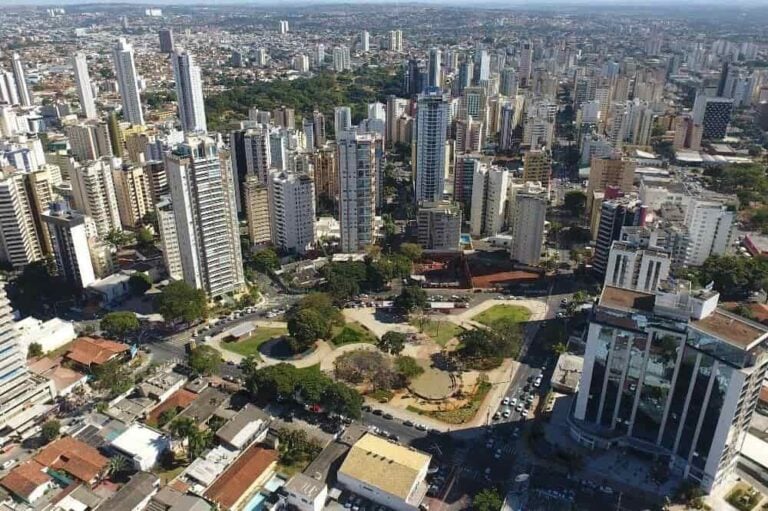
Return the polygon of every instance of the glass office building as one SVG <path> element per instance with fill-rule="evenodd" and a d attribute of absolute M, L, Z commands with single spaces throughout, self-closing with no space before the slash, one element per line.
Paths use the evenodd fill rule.
<path fill-rule="evenodd" d="M 592 448 L 607 448 L 619 445 L 650 454 L 669 463 L 672 470 L 710 490 L 722 482 L 733 468 L 757 401 L 768 363 L 766 349 L 768 330 L 761 325 L 731 314 L 717 307 L 719 295 L 711 291 L 690 292 L 687 286 L 666 284 L 654 294 L 606 286 L 593 312 L 588 332 L 584 366 L 579 392 L 573 412 L 571 434 L 582 444 Z"/>

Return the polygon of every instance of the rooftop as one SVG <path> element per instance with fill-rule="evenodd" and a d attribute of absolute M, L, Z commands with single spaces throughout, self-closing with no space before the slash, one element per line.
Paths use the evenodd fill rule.
<path fill-rule="evenodd" d="M 605 286 L 600 298 L 599 305 L 610 308 L 631 311 L 637 311 L 652 312 L 655 301 L 655 295 L 611 286 Z"/>
<path fill-rule="evenodd" d="M 139 472 L 132 476 L 130 480 L 108 499 L 103 504 L 100 508 L 107 509 L 110 511 L 134 511 L 148 496 L 154 492 L 159 483 L 159 479 L 156 475 L 146 472 Z"/>
<path fill-rule="evenodd" d="M 235 505 L 256 481 L 277 462 L 278 452 L 255 445 L 246 450 L 208 489 L 205 493 L 205 497 L 218 504 L 224 509 L 228 509 Z"/>
<path fill-rule="evenodd" d="M 704 332 L 715 336 L 733 345 L 748 351 L 753 348 L 768 336 L 768 329 L 757 323 L 755 323 L 736 315 L 728 313 L 721 309 L 716 309 L 713 313 L 701 319 L 691 322 L 692 327 Z"/>
<path fill-rule="evenodd" d="M 44 472 L 45 467 L 36 461 L 32 460 L 15 467 L 0 481 L 1 485 L 16 495 L 26 499 L 40 486 L 49 482 L 52 480 L 50 476 Z"/>
<path fill-rule="evenodd" d="M 246 405 L 243 409 L 238 412 L 232 419 L 216 431 L 216 436 L 220 439 L 238 448 L 243 448 L 250 439 L 259 431 L 263 431 L 265 427 L 269 424 L 269 416 L 256 407 L 251 405 Z"/>
<path fill-rule="evenodd" d="M 312 502 L 322 491 L 326 486 L 323 481 L 319 481 L 302 473 L 295 474 L 285 485 L 284 489 L 292 493 L 306 498 Z"/>
<path fill-rule="evenodd" d="M 80 337 L 74 341 L 65 357 L 86 366 L 95 365 L 100 365 L 129 350 L 129 346 L 125 344 L 105 339 L 85 337 Z"/>
<path fill-rule="evenodd" d="M 354 444 L 340 468 L 339 472 L 364 483 L 373 486 L 402 499 L 407 500 L 415 486 L 420 482 L 419 477 L 422 472 L 426 472 L 431 456 L 371 434 L 366 434 Z"/>
<path fill-rule="evenodd" d="M 112 446 L 126 453 L 143 458 L 150 457 L 152 452 L 164 448 L 164 436 L 160 433 L 148 427 L 138 424 L 134 424 L 111 442 Z"/>
<path fill-rule="evenodd" d="M 207 421 L 224 402 L 226 402 L 229 396 L 220 390 L 212 387 L 208 387 L 199 393 L 196 399 L 179 415 L 191 418 L 200 423 Z"/>
<path fill-rule="evenodd" d="M 98 450 L 81 441 L 71 437 L 62 437 L 43 448 L 33 459 L 40 464 L 58 471 L 63 471 L 84 482 L 91 482 L 95 480 L 108 464 L 108 459 L 100 454 Z"/>

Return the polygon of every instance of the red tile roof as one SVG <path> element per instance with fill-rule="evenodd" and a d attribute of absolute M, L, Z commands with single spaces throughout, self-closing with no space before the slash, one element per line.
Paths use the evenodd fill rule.
<path fill-rule="evenodd" d="M 71 347 L 65 356 L 69 359 L 87 366 L 96 365 L 100 365 L 129 350 L 129 346 L 125 344 L 105 339 L 84 337 L 80 337 L 73 342 Z"/>
<path fill-rule="evenodd" d="M 228 509 L 235 505 L 238 501 L 257 479 L 261 477 L 278 459 L 278 454 L 276 450 L 267 449 L 257 446 L 252 446 L 243 453 L 208 489 L 205 493 L 206 497 L 220 505 L 222 509 Z"/>
<path fill-rule="evenodd" d="M 153 409 L 147 417 L 147 423 L 153 424 L 157 423 L 161 414 L 167 410 L 177 408 L 184 409 L 197 398 L 197 394 L 181 388 Z"/>
<path fill-rule="evenodd" d="M 31 494 L 40 486 L 53 480 L 43 471 L 46 467 L 35 461 L 31 460 L 16 467 L 9 472 L 0 482 L 1 485 L 14 494 L 24 499 L 28 499 Z"/>
<path fill-rule="evenodd" d="M 67 473 L 83 482 L 90 483 L 95 480 L 108 464 L 108 459 L 100 454 L 96 449 L 81 441 L 70 437 L 62 437 L 43 448 L 34 458 L 35 461 L 44 466 Z"/>

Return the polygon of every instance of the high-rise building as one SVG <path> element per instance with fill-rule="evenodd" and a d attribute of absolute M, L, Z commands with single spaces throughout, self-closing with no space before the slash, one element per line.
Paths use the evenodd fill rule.
<path fill-rule="evenodd" d="M 30 436 L 24 434 L 35 427 L 42 417 L 51 411 L 52 406 L 43 406 L 45 402 L 53 400 L 54 396 L 53 386 L 50 380 L 36 376 L 28 372 L 26 360 L 26 347 L 22 345 L 19 332 L 15 328 L 11 306 L 6 296 L 4 286 L 0 286 L 0 365 L 3 369 L 3 379 L 0 385 L 0 434 L 5 438 L 16 436 Z"/>
<path fill-rule="evenodd" d="M 270 175 L 269 192 L 272 243 L 281 250 L 303 254 L 313 246 L 315 241 L 315 199 L 314 184 L 310 176 L 291 174 L 284 172 L 276 172 Z"/>
<path fill-rule="evenodd" d="M 360 49 L 362 52 L 366 52 L 370 51 L 370 35 L 368 31 L 364 30 L 360 34 Z"/>
<path fill-rule="evenodd" d="M 272 115 L 273 120 L 275 125 L 284 128 L 291 129 L 295 129 L 295 109 L 287 107 L 283 105 L 280 107 L 273 110 Z"/>
<path fill-rule="evenodd" d="M 520 51 L 519 65 L 518 72 L 521 87 L 528 87 L 530 83 L 532 70 L 533 47 L 529 41 L 524 41 Z"/>
<path fill-rule="evenodd" d="M 43 224 L 42 216 L 49 208 L 52 203 L 58 198 L 53 188 L 59 186 L 62 182 L 61 169 L 57 166 L 49 164 L 45 164 L 33 171 L 26 173 L 25 177 L 26 181 L 25 185 L 28 195 L 28 199 L 42 251 L 46 255 L 51 253 L 52 249 L 47 230 Z"/>
<path fill-rule="evenodd" d="M 592 211 L 593 198 L 594 193 L 603 192 L 607 187 L 612 186 L 618 187 L 621 192 L 626 193 L 632 192 L 636 166 L 635 161 L 617 155 L 609 158 L 594 158 L 591 160 L 590 171 L 587 190 L 587 215 Z"/>
<path fill-rule="evenodd" d="M 446 174 L 446 147 L 447 129 L 450 116 L 448 95 L 438 88 L 428 88 L 423 94 L 418 95 L 418 108 L 416 120 L 415 149 L 415 201 L 438 201 L 442 199 Z"/>
<path fill-rule="evenodd" d="M 174 280 L 183 280 L 184 276 L 182 266 L 180 249 L 173 206 L 169 196 L 163 196 L 155 205 L 157 217 L 158 228 L 165 267 L 169 277 Z"/>
<path fill-rule="evenodd" d="M 77 53 L 72 57 L 72 62 L 74 70 L 75 82 L 80 103 L 82 114 L 89 119 L 96 119 L 98 115 L 94 101 L 92 85 L 90 79 L 85 55 L 81 53 Z"/>
<path fill-rule="evenodd" d="M 696 98 L 693 109 L 693 116 L 694 124 L 699 124 L 703 126 L 703 138 L 712 140 L 717 139 L 721 139 L 726 136 L 727 128 L 730 122 L 734 103 L 733 99 L 720 97 L 710 97 L 699 94 Z"/>
<path fill-rule="evenodd" d="M 168 54 L 172 53 L 174 50 L 174 44 L 173 33 L 171 28 L 164 28 L 159 30 L 158 34 L 159 40 L 160 52 Z"/>
<path fill-rule="evenodd" d="M 287 153 L 286 141 L 283 130 L 276 128 L 269 131 L 270 156 L 271 160 L 271 168 L 281 171 L 287 169 L 288 158 Z"/>
<path fill-rule="evenodd" d="M 271 241 L 270 217 L 269 208 L 269 194 L 267 184 L 260 181 L 256 175 L 247 175 L 243 186 L 243 201 L 246 217 L 249 240 L 253 246 L 267 243 Z"/>
<path fill-rule="evenodd" d="M 74 208 L 84 213 L 94 220 L 98 236 L 106 236 L 111 230 L 121 230 L 120 218 L 109 159 L 101 159 L 82 166 L 75 167 L 70 176 L 74 204 Z"/>
<path fill-rule="evenodd" d="M 359 252 L 375 242 L 375 218 L 377 162 L 374 137 L 369 134 L 362 135 L 350 130 L 337 135 L 337 157 L 339 168 L 339 201 L 341 237 L 340 247 L 342 252 L 347 253 Z"/>
<path fill-rule="evenodd" d="M 600 275 L 605 275 L 607 270 L 610 249 L 614 241 L 619 240 L 624 226 L 641 226 L 645 224 L 646 209 L 638 200 L 628 197 L 616 198 L 618 199 L 605 200 L 601 203 L 599 220 L 597 226 L 597 234 L 594 255 L 592 263 L 594 271 Z"/>
<path fill-rule="evenodd" d="M 166 156 L 166 167 L 170 188 L 184 279 L 187 283 L 206 292 L 209 297 L 218 297 L 227 293 L 240 291 L 244 285 L 244 278 L 235 200 L 234 183 L 232 177 L 230 153 L 219 148 L 213 139 L 203 136 L 189 136 L 173 152 Z"/>
<path fill-rule="evenodd" d="M 512 68 L 504 68 L 501 73 L 499 88 L 499 93 L 505 96 L 510 97 L 517 95 L 518 89 L 518 77 L 516 71 Z"/>
<path fill-rule="evenodd" d="M 418 237 L 419 244 L 426 250 L 445 251 L 453 251 L 458 250 L 460 241 L 462 218 L 461 208 L 457 204 L 447 201 L 439 202 L 425 202 L 420 205 L 417 215 Z"/>
<path fill-rule="evenodd" d="M 388 50 L 395 52 L 403 52 L 402 35 L 402 30 L 393 30 L 388 32 Z"/>
<path fill-rule="evenodd" d="M 42 220 L 47 229 L 57 270 L 58 275 L 64 278 L 69 284 L 81 289 L 85 288 L 96 280 L 89 247 L 89 238 L 86 223 L 87 217 L 78 211 L 74 211 L 64 204 L 55 202 L 46 213 L 42 215 Z"/>
<path fill-rule="evenodd" d="M 539 149 L 532 149 L 524 152 L 523 180 L 527 182 L 539 182 L 544 188 L 549 189 L 552 168 L 550 155 L 547 151 Z"/>
<path fill-rule="evenodd" d="M 107 122 L 109 134 L 109 138 L 112 145 L 112 152 L 114 156 L 122 158 L 124 154 L 123 139 L 124 139 L 121 127 L 115 111 L 112 111 L 108 116 Z"/>
<path fill-rule="evenodd" d="M 162 197 L 167 196 L 169 193 L 168 181 L 163 160 L 152 160 L 144 163 L 144 172 L 147 178 L 149 184 L 150 198 L 151 204 L 156 204 L 160 201 Z"/>
<path fill-rule="evenodd" d="M 453 198 L 456 203 L 460 204 L 465 215 L 471 212 L 472 195 L 474 175 L 481 164 L 481 155 L 477 154 L 465 154 L 457 157 L 454 169 Z"/>
<path fill-rule="evenodd" d="M 175 85 L 181 125 L 184 132 L 207 132 L 207 127 L 205 113 L 205 108 L 202 90 L 202 82 L 200 68 L 195 65 L 193 55 L 180 48 L 174 50 L 171 59 L 173 64 Z"/>
<path fill-rule="evenodd" d="M 510 255 L 511 259 L 525 265 L 534 266 L 539 265 L 544 238 L 544 229 L 546 217 L 546 211 L 548 200 L 548 191 L 538 183 L 527 182 L 521 187 L 514 187 L 514 196 L 511 200 L 510 209 L 512 241 L 510 247 Z"/>
<path fill-rule="evenodd" d="M 735 209 L 720 201 L 695 198 L 689 202 L 686 210 L 684 223 L 688 229 L 690 239 L 687 249 L 685 264 L 692 266 L 701 266 L 710 255 L 723 255 L 731 244 L 733 235 L 733 228 L 736 217 Z"/>
<path fill-rule="evenodd" d="M 433 48 L 429 50 L 428 73 L 428 87 L 442 87 L 441 51 L 439 48 Z"/>
<path fill-rule="evenodd" d="M 387 97 L 386 110 L 386 134 L 385 139 L 388 146 L 392 146 L 395 142 L 397 129 L 397 119 L 405 112 L 407 105 L 407 101 L 403 99 L 398 98 L 394 95 L 390 95 Z"/>
<path fill-rule="evenodd" d="M 464 88 L 459 103 L 458 113 L 457 117 L 461 120 L 470 117 L 475 121 L 481 122 L 487 130 L 488 110 L 488 101 L 486 92 L 484 87 L 474 86 Z"/>
<path fill-rule="evenodd" d="M 334 107 L 334 129 L 336 138 L 340 137 L 342 133 L 348 130 L 352 127 L 352 119 L 351 108 L 347 106 Z"/>
<path fill-rule="evenodd" d="M 261 126 L 256 128 L 248 129 L 244 135 L 244 154 L 246 174 L 256 175 L 263 184 L 267 183 L 269 171 L 272 167 L 272 155 L 269 132 L 267 126 Z"/>
<path fill-rule="evenodd" d="M 572 436 L 589 448 L 628 448 L 643 453 L 650 459 L 664 460 L 672 473 L 701 485 L 706 493 L 731 480 L 764 381 L 768 359 L 765 354 L 768 331 L 764 326 L 717 308 L 719 294 L 708 290 L 690 291 L 690 284 L 679 282 L 674 287 L 669 283 L 650 294 L 606 285 L 591 315 L 579 391 L 573 411 Z"/>
<path fill-rule="evenodd" d="M 503 230 L 505 226 L 507 205 L 510 183 L 510 174 L 506 169 L 497 167 L 490 167 L 482 164 L 477 166 L 473 178 L 470 221 L 470 234 L 475 237 L 486 236 L 494 236 Z"/>
<path fill-rule="evenodd" d="M 19 105 L 19 98 L 13 73 L 3 70 L 5 69 L 0 68 L 0 102 L 4 102 L 10 105 Z"/>
<path fill-rule="evenodd" d="M 473 63 L 468 56 L 465 60 L 460 63 L 458 75 L 455 80 L 455 85 L 454 94 L 461 94 L 465 88 L 470 87 L 473 81 L 474 67 Z"/>
<path fill-rule="evenodd" d="M 279 23 L 279 33 L 282 34 L 287 34 L 289 31 L 289 24 L 287 20 L 280 20 Z"/>
<path fill-rule="evenodd" d="M 336 213 L 339 196 L 339 169 L 337 164 L 335 144 L 331 143 L 319 149 L 315 152 L 313 160 L 314 174 L 314 185 L 315 189 L 317 210 Z"/>
<path fill-rule="evenodd" d="M 25 188 L 25 176 L 23 172 L 0 172 L 0 261 L 10 264 L 16 269 L 21 270 L 28 264 L 42 258 L 42 253 L 36 230 L 29 197 Z"/>
<path fill-rule="evenodd" d="M 672 260 L 670 253 L 664 248 L 658 245 L 659 231 L 642 227 L 624 227 L 620 235 L 620 239 L 613 242 L 609 251 L 608 262 L 604 285 L 651 293 L 655 291 L 663 281 L 667 280 Z"/>
<path fill-rule="evenodd" d="M 135 65 L 133 47 L 124 38 L 120 38 L 113 49 L 113 56 L 117 79 L 122 102 L 123 116 L 125 120 L 133 124 L 143 125 L 144 121 L 139 90 L 138 77 Z"/>
<path fill-rule="evenodd" d="M 311 119 L 304 119 L 302 122 L 303 146 L 303 151 L 310 153 L 314 151 L 315 144 L 314 137 L 314 121 Z"/>
<path fill-rule="evenodd" d="M 29 107 L 33 105 L 33 101 L 26 79 L 26 75 L 24 69 L 24 65 L 19 54 L 14 52 L 12 55 L 12 67 L 14 82 L 18 98 L 19 104 L 24 107 Z"/>
<path fill-rule="evenodd" d="M 109 157 L 113 155 L 112 145 L 108 123 L 94 120 L 90 120 L 80 124 L 71 125 L 64 128 L 64 132 L 67 136 L 69 141 L 72 153 L 78 161 L 83 162 L 95 160 L 104 157 Z"/>
<path fill-rule="evenodd" d="M 129 227 L 135 227 L 140 224 L 146 214 L 152 210 L 151 192 L 148 178 L 142 166 L 123 165 L 118 168 L 112 170 L 112 176 L 121 225 Z"/>
<path fill-rule="evenodd" d="M 315 110 L 312 115 L 313 125 L 313 136 L 314 144 L 315 148 L 319 148 L 323 147 L 326 143 L 325 118 L 324 114 L 322 112 Z"/>
<path fill-rule="evenodd" d="M 477 84 L 481 84 L 487 82 L 490 77 L 490 57 L 488 53 L 485 49 L 478 49 L 475 54 L 475 68 L 474 77 Z"/>

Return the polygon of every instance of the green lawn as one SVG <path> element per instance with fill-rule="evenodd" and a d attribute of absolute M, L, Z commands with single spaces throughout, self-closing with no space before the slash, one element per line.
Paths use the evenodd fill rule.
<path fill-rule="evenodd" d="M 422 332 L 431 338 L 433 341 L 441 346 L 445 346 L 447 342 L 458 335 L 462 330 L 462 328 L 452 322 L 440 320 L 427 320 L 421 325 L 418 320 L 412 319 L 409 323 L 417 328 L 423 328 Z"/>
<path fill-rule="evenodd" d="M 340 346 L 345 344 L 360 343 L 368 343 L 375 344 L 377 340 L 375 336 L 361 324 L 357 322 L 350 322 L 341 327 L 334 327 L 331 342 L 336 346 Z"/>
<path fill-rule="evenodd" d="M 288 334 L 287 329 L 283 328 L 257 327 L 252 336 L 241 341 L 235 342 L 223 342 L 220 344 L 223 349 L 245 356 L 254 355 L 258 356 L 258 349 L 261 344 L 276 337 L 282 336 Z"/>
<path fill-rule="evenodd" d="M 515 305 L 495 305 L 483 312 L 473 317 L 472 319 L 488 326 L 498 319 L 507 318 L 511 318 L 518 322 L 524 322 L 529 320 L 531 314 L 530 310 L 524 307 Z"/>

